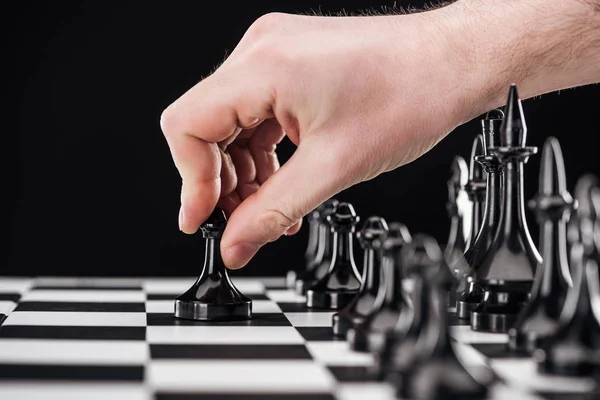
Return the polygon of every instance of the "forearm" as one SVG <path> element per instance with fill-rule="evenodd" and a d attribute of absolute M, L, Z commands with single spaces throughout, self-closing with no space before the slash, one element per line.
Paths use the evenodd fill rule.
<path fill-rule="evenodd" d="M 514 0 L 510 1 L 484 0 L 461 0 L 437 12 L 446 13 L 444 18 L 452 29 L 461 34 L 455 37 L 462 42 L 465 71 L 466 103 L 471 103 L 471 109 L 465 119 L 467 120 L 504 103 L 508 84 L 514 83 L 518 84 L 520 96 L 526 98 L 562 89 L 600 82 L 600 0 Z"/>

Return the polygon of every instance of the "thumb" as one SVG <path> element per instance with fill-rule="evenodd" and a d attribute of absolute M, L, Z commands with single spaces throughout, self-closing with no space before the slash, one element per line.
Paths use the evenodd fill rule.
<path fill-rule="evenodd" d="M 331 143 L 327 144 L 322 137 L 312 136 L 301 142 L 293 155 L 285 164 L 263 183 L 259 190 L 242 202 L 231 215 L 221 241 L 221 251 L 224 263 L 229 269 L 237 269 L 245 266 L 262 246 L 277 239 L 317 206 L 345 188 L 345 178 L 342 157 L 331 152 Z"/>

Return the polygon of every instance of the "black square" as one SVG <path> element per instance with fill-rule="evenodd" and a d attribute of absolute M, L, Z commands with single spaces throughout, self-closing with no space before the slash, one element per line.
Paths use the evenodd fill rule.
<path fill-rule="evenodd" d="M 333 331 L 331 327 L 296 327 L 297 331 L 301 334 L 306 341 L 345 341 L 346 339 L 342 337 L 338 337 L 333 335 Z"/>
<path fill-rule="evenodd" d="M 146 335 L 146 327 L 124 327 L 90 326 L 28 326 L 8 325 L 0 327 L 0 338 L 27 339 L 54 339 L 77 340 L 122 340 L 145 341 Z"/>
<path fill-rule="evenodd" d="M 222 321 L 202 321 L 181 319 L 177 318 L 171 313 L 147 313 L 147 325 L 150 326 L 291 326 L 290 322 L 287 319 L 282 313 L 255 313 L 250 320 Z"/>
<path fill-rule="evenodd" d="M 304 345 L 196 345 L 175 345 L 151 344 L 150 349 L 152 359 L 201 359 L 224 360 L 238 359 L 251 360 L 311 360 L 312 358 L 310 354 Z"/>
<path fill-rule="evenodd" d="M 136 312 L 141 313 L 145 312 L 145 303 L 113 303 L 91 302 L 53 302 L 31 301 L 26 301 L 18 304 L 18 305 L 15 311 L 29 311 L 60 312 Z"/>
<path fill-rule="evenodd" d="M 124 366 L 120 365 L 110 366 L 70 365 L 38 365 L 16 364 L 0 364 L 0 380 L 51 381 L 129 381 L 142 382 L 144 377 L 144 366 Z"/>

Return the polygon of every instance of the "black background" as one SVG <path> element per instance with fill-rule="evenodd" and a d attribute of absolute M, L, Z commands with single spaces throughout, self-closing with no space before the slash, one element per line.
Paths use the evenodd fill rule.
<path fill-rule="evenodd" d="M 234 4 L 230 2 L 172 1 L 150 2 L 128 1 L 34 2 L 2 2 L 4 86 L 2 137 L 3 182 L 2 186 L 4 245 L 1 273 L 8 275 L 197 275 L 204 248 L 200 236 L 185 236 L 177 227 L 180 180 L 159 127 L 160 112 L 223 59 L 226 51 L 231 51 L 252 22 L 267 11 L 304 12 L 319 8 L 324 12 L 350 11 L 388 6 L 394 2 L 342 1 L 259 1 Z M 449 225 L 445 211 L 446 181 L 453 156 L 468 156 L 474 135 L 480 130 L 478 119 L 455 130 L 430 152 L 413 163 L 341 193 L 337 198 L 352 202 L 362 218 L 375 214 L 405 223 L 412 232 L 428 232 L 444 243 Z M 571 190 L 578 176 L 586 172 L 600 173 L 597 155 L 598 116 L 600 88 L 588 86 L 524 101 L 530 144 L 540 146 L 549 134 L 558 137 L 562 145 Z M 290 264 L 302 254 L 306 236 L 305 230 L 295 237 L 284 238 L 263 248 L 251 263 L 236 275 L 284 274 Z M 526 195 L 530 198 L 536 190 L 539 156 L 535 156 L 526 168 Z M 295 149 L 292 144 L 285 141 L 278 151 L 283 163 Z M 529 218 L 534 236 L 538 226 Z"/>

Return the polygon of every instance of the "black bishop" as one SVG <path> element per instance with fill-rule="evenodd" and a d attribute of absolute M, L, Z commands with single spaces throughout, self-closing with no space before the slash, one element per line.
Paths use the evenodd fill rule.
<path fill-rule="evenodd" d="M 483 141 L 483 148 L 484 154 L 476 156 L 475 160 L 484 168 L 486 176 L 485 206 L 481 224 L 473 245 L 466 251 L 464 256 L 468 269 L 466 273 L 459 277 L 459 283 L 457 289 L 456 316 L 463 319 L 469 319 L 474 308 L 483 301 L 484 290 L 481 284 L 475 280 L 476 274 L 492 243 L 500 217 L 502 177 L 502 165 L 497 157 L 488 153 L 487 148 L 499 147 L 499 131 L 504 115 L 500 109 L 489 111 L 482 121 Z"/>

